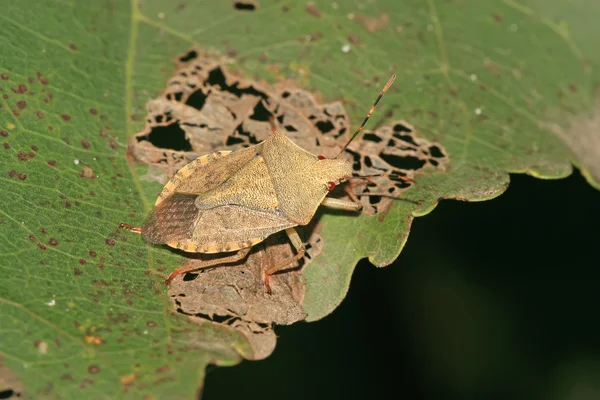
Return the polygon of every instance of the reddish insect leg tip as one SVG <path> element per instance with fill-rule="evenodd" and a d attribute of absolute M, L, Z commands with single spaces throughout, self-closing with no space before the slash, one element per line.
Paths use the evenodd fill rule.
<path fill-rule="evenodd" d="M 263 280 L 263 284 L 264 284 L 266 288 L 267 294 L 271 295 L 272 293 L 272 291 L 270 285 L 270 275 L 265 273 Z"/>
<path fill-rule="evenodd" d="M 120 222 L 118 226 L 118 229 L 124 229 L 134 233 L 141 233 L 142 231 L 141 227 L 138 227 L 134 226 L 124 223 Z"/>

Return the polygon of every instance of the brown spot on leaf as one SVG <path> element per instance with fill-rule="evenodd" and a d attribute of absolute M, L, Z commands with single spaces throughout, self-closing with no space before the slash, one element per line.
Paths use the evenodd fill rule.
<path fill-rule="evenodd" d="M 59 244 L 58 240 L 54 238 L 50 238 L 48 242 L 49 245 L 53 246 L 57 246 Z"/>
<path fill-rule="evenodd" d="M 27 105 L 26 101 L 22 100 L 18 101 L 16 105 L 17 105 L 17 107 L 21 110 L 25 109 Z"/>
<path fill-rule="evenodd" d="M 4 80 L 8 80 L 9 78 L 8 74 L 4 73 L 0 74 L 1 79 Z"/>
<path fill-rule="evenodd" d="M 369 17 L 362 15 L 355 15 L 353 19 L 359 23 L 370 33 L 374 33 L 386 27 L 389 23 L 390 19 L 389 15 L 385 13 L 381 13 L 379 17 Z"/>
<path fill-rule="evenodd" d="M 29 159 L 29 158 L 28 154 L 22 151 L 19 151 L 17 154 L 17 158 L 22 161 L 28 161 Z"/>
<path fill-rule="evenodd" d="M 89 149 L 91 145 L 90 145 L 89 141 L 88 141 L 84 139 L 82 139 L 81 142 L 82 147 L 86 149 Z"/>
<path fill-rule="evenodd" d="M 47 229 L 43 227 L 41 227 L 40 230 L 41 233 L 45 235 L 46 234 L 48 233 Z"/>
<path fill-rule="evenodd" d="M 360 40 L 358 36 L 354 33 L 350 33 L 352 34 L 348 35 L 348 38 L 347 38 L 349 42 L 356 45 L 360 44 Z"/>
<path fill-rule="evenodd" d="M 52 167 L 56 167 L 57 164 L 55 160 L 49 160 L 48 159 L 47 164 Z"/>
<path fill-rule="evenodd" d="M 10 170 L 8 174 L 10 178 L 17 178 L 20 180 L 25 180 L 27 177 L 28 176 L 24 173 L 19 173 L 14 170 Z"/>
<path fill-rule="evenodd" d="M 93 115 L 97 115 L 98 113 L 97 109 L 93 108 L 90 108 L 89 112 Z"/>
<path fill-rule="evenodd" d="M 77 267 L 76 266 L 73 270 L 74 275 L 76 276 L 80 276 L 82 273 L 81 269 L 80 269 Z"/>
<path fill-rule="evenodd" d="M 86 343 L 98 345 L 102 344 L 103 341 L 102 341 L 101 337 L 93 335 L 87 335 L 83 337 Z"/>
<path fill-rule="evenodd" d="M 44 244 L 40 243 L 38 243 L 38 247 L 42 250 L 45 251 L 47 248 Z"/>
<path fill-rule="evenodd" d="M 0 136 L 4 137 L 8 137 L 9 135 L 9 133 L 5 130 L 1 130 L 0 132 Z"/>
<path fill-rule="evenodd" d="M 118 145 L 116 141 L 111 138 L 109 141 L 109 147 L 116 150 L 118 147 Z"/>
<path fill-rule="evenodd" d="M 100 367 L 97 365 L 90 365 L 88 368 L 88 372 L 91 374 L 98 374 L 96 373 L 100 372 Z"/>
<path fill-rule="evenodd" d="M 28 88 L 27 87 L 25 84 L 19 84 L 17 87 L 12 89 L 14 93 L 21 94 L 26 93 Z"/>
<path fill-rule="evenodd" d="M 11 148 L 10 144 L 6 142 L 4 143 L 3 144 L 3 148 L 7 150 Z"/>
<path fill-rule="evenodd" d="M 28 239 L 31 241 L 37 241 L 37 237 L 36 239 L 35 235 L 31 234 L 28 237 Z"/>
<path fill-rule="evenodd" d="M 81 265 L 85 265 L 87 262 L 85 259 L 81 258 L 80 260 L 79 258 L 79 262 Z"/>
<path fill-rule="evenodd" d="M 37 77 L 41 84 L 44 85 L 48 85 L 49 83 L 47 79 L 39 72 L 37 72 Z"/>
<path fill-rule="evenodd" d="M 114 246 L 115 244 L 115 240 L 114 240 L 110 238 L 106 238 L 105 240 L 105 244 L 109 246 Z"/>
<path fill-rule="evenodd" d="M 126 387 L 131 386 L 137 379 L 137 375 L 132 373 L 128 375 L 120 377 L 120 380 L 123 386 Z"/>
<path fill-rule="evenodd" d="M 317 5 L 311 2 L 306 6 L 305 11 L 312 16 L 316 18 L 320 18 L 321 16 L 321 12 L 318 8 Z"/>
<path fill-rule="evenodd" d="M 71 120 L 71 116 L 68 114 L 62 114 L 61 117 L 64 121 L 69 121 Z"/>
<path fill-rule="evenodd" d="M 93 179 L 94 177 L 94 172 L 91 167 L 85 166 L 84 166 L 80 172 L 79 176 L 83 178 L 89 179 Z"/>
<path fill-rule="evenodd" d="M 148 327 L 155 327 L 156 325 L 157 324 L 153 321 L 148 321 L 147 324 Z"/>
<path fill-rule="evenodd" d="M 502 23 L 503 21 L 503 16 L 496 12 L 495 11 L 492 15 L 494 20 L 499 23 Z"/>
<path fill-rule="evenodd" d="M 35 152 L 39 151 L 39 147 L 35 145 L 33 145 L 32 144 L 31 149 Z"/>
<path fill-rule="evenodd" d="M 168 365 L 164 365 L 160 367 L 156 370 L 156 373 L 165 373 L 169 371 L 170 371 L 170 367 Z"/>
<path fill-rule="evenodd" d="M 77 46 L 75 44 L 71 43 L 69 46 L 70 49 L 74 51 L 78 50 L 77 49 Z"/>
<path fill-rule="evenodd" d="M 312 34 L 307 37 L 308 42 L 315 42 L 323 38 L 324 36 L 322 32 L 318 31 L 316 33 Z"/>
<path fill-rule="evenodd" d="M 89 254 L 91 257 L 96 257 L 97 255 L 97 253 L 95 251 L 91 250 L 90 249 Z"/>

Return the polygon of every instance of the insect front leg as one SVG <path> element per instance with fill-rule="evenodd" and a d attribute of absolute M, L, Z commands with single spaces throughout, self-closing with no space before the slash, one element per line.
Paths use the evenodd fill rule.
<path fill-rule="evenodd" d="M 247 247 L 239 250 L 234 254 L 230 256 L 215 259 L 207 261 L 203 263 L 197 264 L 188 264 L 178 268 L 173 271 L 165 281 L 167 285 L 177 276 L 185 273 L 216 266 L 218 265 L 234 263 L 243 259 L 247 256 L 250 251 L 252 247 Z"/>
<path fill-rule="evenodd" d="M 141 233 L 141 227 L 139 227 L 124 223 L 120 223 L 118 227 L 118 229 L 124 229 L 134 233 Z"/>
<path fill-rule="evenodd" d="M 267 293 L 271 294 L 270 280 L 270 276 L 282 270 L 286 269 L 290 267 L 297 261 L 303 257 L 306 251 L 306 249 L 302 240 L 297 232 L 294 228 L 287 228 L 286 232 L 293 246 L 296 250 L 297 254 L 290 260 L 289 259 L 285 262 L 269 268 L 264 272 L 264 276 L 263 281 L 267 289 Z"/>
<path fill-rule="evenodd" d="M 330 197 L 325 197 L 321 204 L 323 206 L 331 208 L 336 209 L 351 211 L 357 211 L 361 210 L 362 206 L 357 197 L 352 193 L 351 197 L 353 201 L 344 200 Z"/>

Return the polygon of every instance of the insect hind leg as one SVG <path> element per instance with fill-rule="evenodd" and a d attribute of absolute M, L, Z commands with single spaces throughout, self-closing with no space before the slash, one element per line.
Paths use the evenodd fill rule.
<path fill-rule="evenodd" d="M 200 264 L 189 264 L 185 265 L 174 270 L 165 281 L 165 285 L 169 285 L 176 276 L 206 268 L 212 267 L 219 266 L 223 264 L 229 264 L 234 263 L 243 259 L 247 256 L 250 251 L 252 247 L 247 247 L 239 250 L 234 254 L 230 256 L 215 259 L 204 262 Z"/>
<path fill-rule="evenodd" d="M 305 245 L 297 232 L 294 228 L 287 228 L 286 232 L 293 246 L 296 250 L 297 254 L 293 256 L 291 260 L 289 259 L 284 262 L 274 266 L 267 269 L 264 273 L 263 281 L 266 287 L 268 295 L 272 293 L 270 285 L 270 276 L 280 271 L 290 268 L 292 265 L 303 257 L 306 251 Z"/>

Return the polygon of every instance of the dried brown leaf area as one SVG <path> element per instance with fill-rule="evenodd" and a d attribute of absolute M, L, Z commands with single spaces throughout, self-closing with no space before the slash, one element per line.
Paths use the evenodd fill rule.
<path fill-rule="evenodd" d="M 263 244 L 255 246 L 244 262 L 225 267 L 209 269 L 187 274 L 185 279 L 175 279 L 168 290 L 178 312 L 189 316 L 192 320 L 200 323 L 207 319 L 213 322 L 229 325 L 244 334 L 253 348 L 253 359 L 261 359 L 267 357 L 275 348 L 276 338 L 272 324 L 287 325 L 304 319 L 306 315 L 302 307 L 305 290 L 304 284 L 298 268 L 304 261 L 291 266 L 294 271 L 273 275 L 270 279 L 271 294 L 266 293 L 263 281 L 263 274 L 266 268 L 279 260 L 292 258 L 293 252 L 284 234 L 269 237 Z M 321 241 L 317 237 L 308 241 L 317 244 L 310 247 L 309 252 L 311 257 L 316 256 L 320 250 L 317 245 Z M 215 255 L 198 255 L 198 259 L 190 262 L 197 262 L 208 259 Z"/>
<path fill-rule="evenodd" d="M 198 49 L 191 49 L 176 58 L 177 70 L 161 96 L 148 102 L 145 128 L 130 143 L 130 155 L 149 168 L 145 178 L 164 184 L 182 167 L 200 155 L 219 150 L 236 150 L 254 145 L 267 138 L 270 133 L 269 116 L 274 115 L 280 130 L 301 147 L 316 155 L 335 158 L 344 146 L 350 133 L 349 118 L 341 102 L 321 104 L 308 92 L 287 81 L 270 86 L 259 82 L 243 79 L 229 72 L 226 67 L 227 61 Z M 289 324 L 305 318 L 302 306 L 304 287 L 299 270 L 320 253 L 324 243 L 319 235 L 318 222 L 302 229 L 306 239 L 307 253 L 292 272 L 280 273 L 271 278 L 272 295 L 267 294 L 262 282 L 265 269 L 291 257 L 294 251 L 284 235 L 276 235 L 252 250 L 247 258 L 236 264 L 203 270 L 172 282 L 170 294 L 178 311 L 191 317 L 231 325 L 247 336 L 255 351 L 255 359 L 269 355 L 275 344 L 272 324 Z M 367 130 L 361 139 L 353 142 L 342 156 L 352 160 L 355 173 L 364 176 L 388 173 L 413 179 L 422 169 L 444 170 L 448 160 L 444 149 L 438 144 L 421 139 L 410 124 L 400 121 L 391 126 L 382 126 L 372 131 Z M 404 180 L 382 176 L 376 176 L 352 182 L 352 188 L 363 204 L 363 213 L 374 215 L 386 211 L 394 200 L 412 185 Z M 193 263 L 221 256 L 198 254 L 186 262 Z"/>

